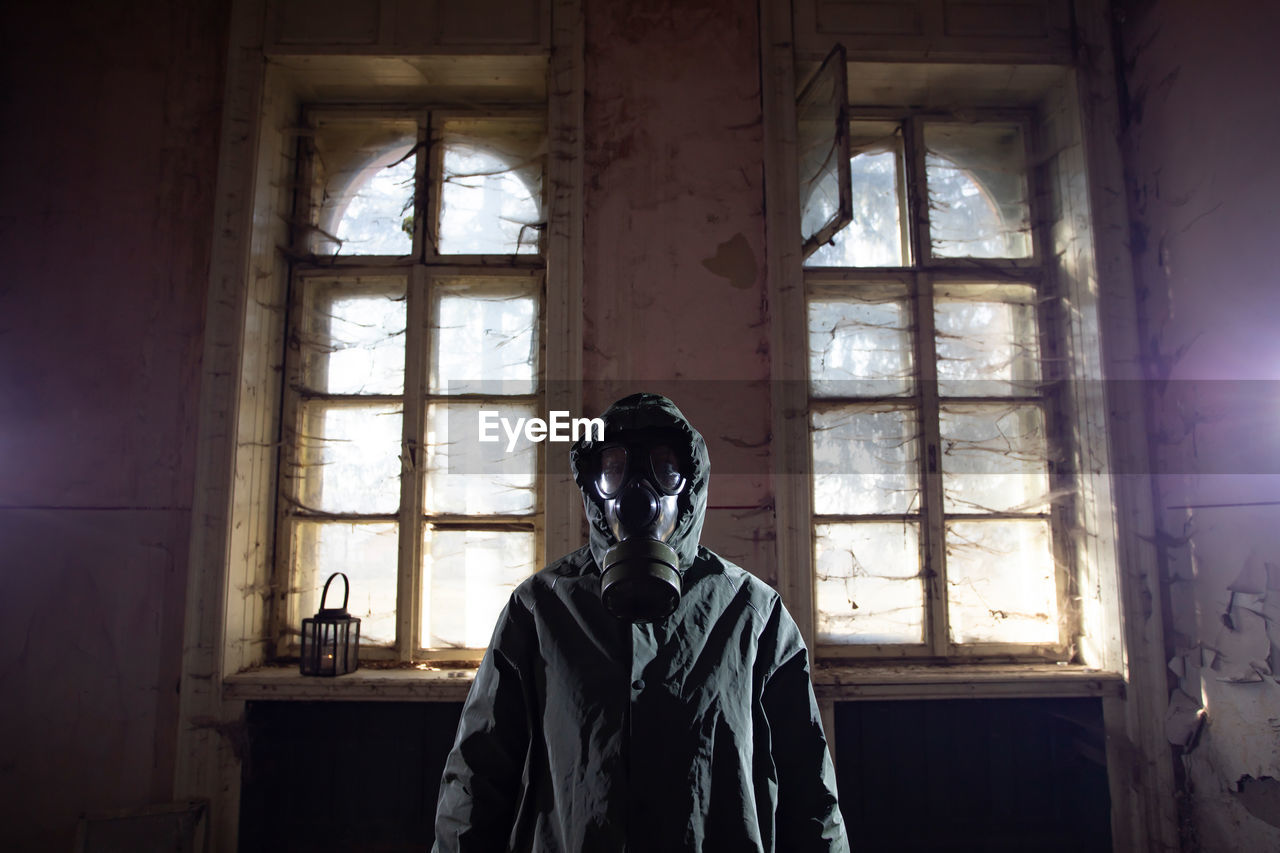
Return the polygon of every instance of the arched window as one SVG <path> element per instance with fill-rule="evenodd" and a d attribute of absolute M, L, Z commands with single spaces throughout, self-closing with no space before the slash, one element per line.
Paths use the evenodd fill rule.
<path fill-rule="evenodd" d="M 507 146 L 490 136 L 480 136 L 452 127 L 444 148 L 440 205 L 438 244 L 440 254 L 531 254 L 538 251 L 542 213 L 539 202 L 541 169 L 531 169 L 530 152 L 519 150 L 519 139 L 510 139 Z"/>
<path fill-rule="evenodd" d="M 1020 125 L 999 123 L 953 123 L 931 122 L 924 124 L 925 168 L 929 207 L 930 255 L 935 258 L 1026 258 L 1032 255 L 1028 208 L 1025 145 Z"/>
<path fill-rule="evenodd" d="M 539 253 L 544 214 L 541 203 L 544 144 L 537 123 L 505 118 L 441 119 L 431 147 L 428 170 L 439 178 L 430 182 L 423 208 L 430 221 L 422 239 L 430 255 L 503 255 Z M 314 233 L 309 246 L 318 255 L 372 255 L 405 256 L 413 253 L 418 204 L 415 195 L 419 151 L 429 147 L 420 143 L 417 124 L 402 120 L 324 120 L 316 134 L 310 167 L 315 172 Z"/>
<path fill-rule="evenodd" d="M 923 125 L 925 183 L 927 187 L 929 254 L 932 259 L 968 258 L 1019 259 L 1032 255 L 1022 136 L 1019 125 L 993 123 L 971 124 L 931 122 Z M 850 182 L 852 189 L 852 220 L 805 260 L 808 267 L 894 267 L 909 264 L 905 209 L 909 196 L 904 190 L 904 157 L 903 126 L 897 122 L 857 121 L 850 123 Z M 808 234 L 833 215 L 838 197 L 835 170 L 821 172 L 802 213 L 802 229 Z"/>
<path fill-rule="evenodd" d="M 325 212 L 329 221 L 321 224 L 322 230 L 335 235 L 348 253 L 387 255 L 406 255 L 412 251 L 413 223 L 413 189 L 415 180 L 414 139 L 396 141 L 352 173 L 352 179 L 337 197 L 336 202 Z"/>

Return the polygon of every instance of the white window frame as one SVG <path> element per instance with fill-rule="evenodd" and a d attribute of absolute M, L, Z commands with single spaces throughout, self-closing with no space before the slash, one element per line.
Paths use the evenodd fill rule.
<path fill-rule="evenodd" d="M 1122 674 L 1126 663 L 1121 631 L 1118 551 L 1109 464 L 1111 440 L 1101 412 L 1105 407 L 1099 344 L 1101 323 L 1091 255 L 1080 251 L 1080 238 L 1089 239 L 1085 170 L 1070 70 L 1046 65 L 1026 90 L 1039 93 L 1040 106 L 1030 113 L 1028 103 L 977 104 L 991 121 L 1025 121 L 1040 150 L 1056 152 L 1058 168 L 1036 192 L 1034 174 L 1046 163 L 1029 158 L 1028 204 L 1043 206 L 1030 215 L 1042 218 L 1031 257 L 1023 259 L 938 259 L 930 256 L 922 217 L 928 212 L 923 183 L 907 190 L 918 195 L 907 200 L 913 226 L 912 267 L 871 270 L 840 268 L 805 272 L 799 238 L 799 212 L 774 209 L 770 225 L 770 276 L 778 296 L 773 320 L 779 358 L 775 387 L 775 435 L 781 439 L 775 458 L 778 484 L 780 566 L 784 594 L 817 658 L 838 661 L 876 658 L 935 662 L 959 651 L 971 661 L 1061 664 L 1069 640 L 1075 639 L 1077 669 Z M 915 292 L 935 280 L 976 280 L 992 269 L 1012 276 L 1011 280 L 1042 282 L 1070 304 L 1056 311 L 1058 328 L 1042 330 L 1042 346 L 1056 341 L 1069 368 L 1063 371 L 1055 420 L 1071 421 L 1056 432 L 1069 437 L 1079 466 L 1074 473 L 1079 500 L 1062 502 L 1054 511 L 1067 514 L 1058 525 L 1070 534 L 1053 546 L 1070 566 L 1076 589 L 1082 591 L 1076 635 L 1054 647 L 977 649 L 976 656 L 937 642 L 927 647 L 858 649 L 849 645 L 827 646 L 814 643 L 816 614 L 812 543 L 814 517 L 809 483 L 810 459 L 806 279 L 831 284 L 875 277 L 902 281 Z M 771 161 L 778 177 L 771 185 L 796 188 L 794 94 L 777 119 L 791 122 L 787 137 L 777 134 Z M 906 114 L 889 106 L 860 104 L 857 78 L 850 76 L 850 118 L 870 120 L 939 114 L 940 107 L 924 104 Z M 907 140 L 905 156 L 923 161 L 922 139 Z M 1039 196 L 1045 195 L 1062 207 L 1050 222 Z M 946 628 L 935 617 L 933 636 L 936 642 Z M 918 330 L 917 343 L 933 336 L 927 326 Z M 927 475 L 927 450 L 921 454 L 923 475 Z M 785 71 L 794 92 L 795 70 Z M 849 61 L 855 72 L 870 65 Z M 999 66 L 986 79 L 1001 79 Z"/>
<path fill-rule="evenodd" d="M 313 191 L 310 164 L 314 151 L 309 133 L 302 136 L 291 267 L 289 340 L 300 339 L 301 291 L 313 277 L 395 276 L 404 280 L 406 289 L 405 382 L 401 394 L 359 396 L 403 408 L 402 465 L 399 511 L 377 515 L 358 513 L 331 514 L 299 511 L 293 498 L 296 444 L 294 429 L 303 397 L 326 397 L 300 391 L 304 382 L 297 348 L 288 347 L 276 529 L 275 587 L 282 592 L 273 597 L 272 620 L 274 659 L 287 659 L 298 655 L 297 635 L 301 617 L 288 592 L 295 586 L 292 526 L 305 520 L 397 523 L 399 541 L 396 604 L 396 638 L 391 648 L 362 641 L 359 657 L 368 661 L 479 661 L 484 647 L 430 647 L 420 637 L 423 584 L 423 526 L 452 530 L 523 530 L 534 535 L 534 571 L 545 562 L 545 453 L 535 453 L 534 508 L 528 515 L 437 516 L 424 507 L 424 488 L 430 452 L 425 435 L 426 408 L 433 402 L 523 402 L 545 412 L 543 357 L 546 342 L 544 222 L 534 232 L 538 252 L 482 255 L 439 254 L 433 235 L 440 222 L 444 147 L 440 132 L 450 119 L 539 119 L 546 115 L 533 104 L 461 112 L 456 105 L 417 104 L 398 107 L 305 106 L 303 126 L 313 130 L 321 121 L 400 120 L 417 122 L 420 155 L 415 178 L 413 248 L 404 256 L 310 253 Z M 535 337 L 538 350 L 534 389 L 520 396 L 430 394 L 427 377 L 433 345 L 431 322 L 438 280 L 468 278 L 484 282 L 505 277 L 536 295 Z"/>
<path fill-rule="evenodd" d="M 1065 329 L 1054 315 L 1062 303 L 1054 295 L 1056 280 L 1045 259 L 1043 195 L 1037 171 L 1030 166 L 1037 162 L 1033 116 L 1026 110 L 961 109 L 956 112 L 902 108 L 860 108 L 850 104 L 848 120 L 893 123 L 902 129 L 903 146 L 898 181 L 905 264 L 891 267 L 803 267 L 806 301 L 850 295 L 881 285 L 895 284 L 906 293 L 914 369 L 911 393 L 885 398 L 860 397 L 836 398 L 808 396 L 808 412 L 864 403 L 896 403 L 916 413 L 919 508 L 904 516 L 825 516 L 813 511 L 809 527 L 816 540 L 816 526 L 851 521 L 899 521 L 918 524 L 924 608 L 923 640 L 920 644 L 816 643 L 818 657 L 838 659 L 903 658 L 1015 661 L 1070 661 L 1081 631 L 1074 561 L 1067 532 L 1070 501 L 1076 499 L 1072 473 L 1059 466 L 1047 471 L 1051 493 L 1071 492 L 1071 497 L 1057 497 L 1045 513 L 983 513 L 974 517 L 1045 517 L 1049 522 L 1057 582 L 1056 595 L 1060 629 L 1058 642 L 1031 644 L 1001 642 L 961 643 L 949 640 L 945 521 L 966 515 L 943 512 L 942 440 L 939 431 L 940 396 L 937 381 L 933 326 L 934 290 L 938 287 L 999 281 L 1035 287 L 1042 385 L 1040 394 L 1009 396 L 1001 402 L 1036 405 L 1044 415 L 1049 459 L 1069 459 L 1072 435 L 1053 428 L 1061 420 L 1054 402 L 1061 389 L 1054 365 Z M 1023 143 L 1028 214 L 1032 229 L 1029 256 L 1021 258 L 943 258 L 932 252 L 923 132 L 924 124 L 1018 125 Z M 814 470 L 811 457 L 805 470 Z M 963 404 L 967 397 L 949 401 Z"/>

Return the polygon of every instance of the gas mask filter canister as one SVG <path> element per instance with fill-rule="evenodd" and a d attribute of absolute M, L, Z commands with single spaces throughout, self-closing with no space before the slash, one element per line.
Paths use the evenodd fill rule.
<path fill-rule="evenodd" d="M 687 485 L 673 441 L 663 438 L 624 438 L 606 443 L 599 452 L 597 476 L 594 485 L 603 506 L 606 521 L 616 540 L 603 557 L 601 595 L 605 607 L 620 619 L 635 622 L 658 621 L 673 613 L 681 593 L 678 553 L 667 542 L 675 530 L 679 514 L 679 496 Z"/>

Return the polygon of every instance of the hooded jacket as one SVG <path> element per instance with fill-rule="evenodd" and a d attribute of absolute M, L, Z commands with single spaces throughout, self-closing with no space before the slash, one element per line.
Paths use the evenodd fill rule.
<path fill-rule="evenodd" d="M 498 622 L 469 694 L 442 780 L 436 819 L 436 851 L 664 851 L 847 851 L 848 844 L 837 801 L 833 766 L 828 754 L 801 634 L 774 591 L 744 570 L 698 544 L 706 511 L 709 461 L 704 440 L 668 399 L 643 393 L 620 400 L 604 414 L 607 438 L 624 429 L 673 428 L 686 438 L 689 469 L 671 545 L 679 553 L 683 590 L 674 614 L 656 623 L 634 624 L 617 619 L 601 604 L 599 565 L 613 538 L 591 484 L 591 442 L 577 442 L 569 454 L 590 524 L 589 544 L 530 577 L 515 589 Z"/>

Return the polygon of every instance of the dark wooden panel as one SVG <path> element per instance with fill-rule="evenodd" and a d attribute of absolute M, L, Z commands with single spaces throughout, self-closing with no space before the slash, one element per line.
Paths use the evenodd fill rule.
<path fill-rule="evenodd" d="M 247 853 L 258 851 L 320 851 L 324 853 L 411 851 L 430 850 L 439 781 L 461 712 L 461 703 L 251 702 L 246 707 L 248 750 L 244 757 L 241 799 L 240 851 Z"/>
<path fill-rule="evenodd" d="M 276 17 L 276 41 L 282 45 L 349 44 L 374 44 L 379 36 L 380 8 L 376 0 L 363 0 L 357 3 L 350 0 L 278 0 L 273 6 Z"/>
<path fill-rule="evenodd" d="M 919 2 L 902 2 L 898 0 L 867 0 L 863 2 L 834 2 L 830 0 L 818 0 L 816 6 L 817 28 L 822 33 L 850 33 L 906 35 L 923 35 L 922 13 Z"/>
<path fill-rule="evenodd" d="M 796 52 L 801 62 L 821 60 L 836 42 L 845 45 L 850 61 L 1012 62 L 1069 64 L 1072 60 L 1071 0 L 794 0 Z"/>
<path fill-rule="evenodd" d="M 508 0 L 469 0 L 465 3 L 445 2 L 438 4 L 439 44 L 444 45 L 489 44 L 494 45 L 537 45 L 540 40 L 542 10 L 538 2 L 512 2 Z"/>
<path fill-rule="evenodd" d="M 268 0 L 268 52 L 297 55 L 350 53 L 393 56 L 441 51 L 446 53 L 521 52 L 544 50 L 548 47 L 549 13 L 548 0 L 355 0 Z"/>
<path fill-rule="evenodd" d="M 1022 851 L 1081 853 L 1110 851 L 1110 804 L 1104 752 L 1101 704 L 1098 699 L 1034 699 L 858 702 L 836 704 L 837 764 L 841 806 L 855 846 L 873 850 L 916 851 Z"/>
<path fill-rule="evenodd" d="M 1021 38 L 1039 39 L 1048 36 L 1047 8 L 1043 3 L 1011 2 L 956 2 L 946 4 L 944 19 L 944 31 L 947 36 L 974 37 Z"/>

